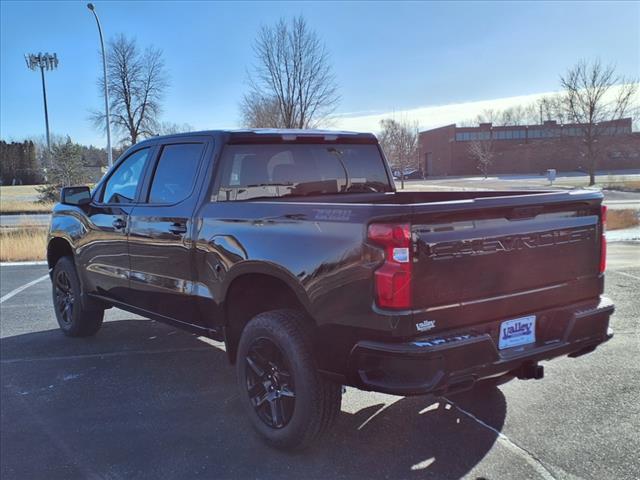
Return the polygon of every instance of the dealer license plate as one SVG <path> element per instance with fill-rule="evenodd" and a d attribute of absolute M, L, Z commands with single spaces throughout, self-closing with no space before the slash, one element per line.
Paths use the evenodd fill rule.
<path fill-rule="evenodd" d="M 535 324 L 536 316 L 530 316 L 513 319 L 502 322 L 500 329 L 499 342 L 499 349 L 503 349 L 533 343 L 535 342 Z"/>

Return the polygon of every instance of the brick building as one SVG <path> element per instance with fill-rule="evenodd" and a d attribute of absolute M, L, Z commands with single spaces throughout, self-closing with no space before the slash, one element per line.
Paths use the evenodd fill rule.
<path fill-rule="evenodd" d="M 468 150 L 472 142 L 489 142 L 494 153 L 493 162 L 489 169 L 489 174 L 518 173 L 541 173 L 551 168 L 561 171 L 586 170 L 587 166 L 582 143 L 582 130 L 578 124 L 559 125 L 554 121 L 548 121 L 541 125 L 519 126 L 494 126 L 490 123 L 484 123 L 476 127 L 458 127 L 454 124 L 426 131 L 420 132 L 419 137 L 420 162 L 426 176 L 467 175 L 475 175 L 480 174 L 477 161 Z M 640 169 L 640 132 L 632 132 L 632 120 L 627 118 L 599 125 L 605 127 L 603 134 L 599 139 L 601 143 L 598 170 Z"/>

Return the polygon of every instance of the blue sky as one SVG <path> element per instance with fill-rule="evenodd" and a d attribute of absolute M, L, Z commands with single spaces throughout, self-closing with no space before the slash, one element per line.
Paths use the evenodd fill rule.
<path fill-rule="evenodd" d="M 246 87 L 246 71 L 253 61 L 252 44 L 260 25 L 274 23 L 278 18 L 303 14 L 329 49 L 342 98 L 338 113 L 349 118 L 428 106 L 458 104 L 534 94 L 558 89 L 558 76 L 579 59 L 597 57 L 615 64 L 621 74 L 638 77 L 640 70 L 640 2 L 462 2 L 458 3 L 384 2 L 131 2 L 99 1 L 95 3 L 107 38 L 121 32 L 135 37 L 142 46 L 153 44 L 163 50 L 171 84 L 166 96 L 163 120 L 190 124 L 199 129 L 239 127 L 238 104 Z M 1 2 L 0 91 L 0 137 L 16 139 L 44 133 L 43 109 L 39 74 L 26 69 L 23 53 L 44 51 L 56 52 L 60 59 L 59 69 L 47 75 L 51 130 L 83 143 L 104 144 L 104 135 L 94 130 L 88 119 L 89 111 L 103 107 L 95 79 L 102 73 L 96 25 L 84 2 Z"/>

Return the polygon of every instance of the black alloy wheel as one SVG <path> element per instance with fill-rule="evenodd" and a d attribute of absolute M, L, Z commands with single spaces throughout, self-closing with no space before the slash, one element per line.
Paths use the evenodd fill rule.
<path fill-rule="evenodd" d="M 246 381 L 246 387 L 251 403 L 259 418 L 268 426 L 274 429 L 280 429 L 286 426 L 293 416 L 295 405 L 295 385 L 289 364 L 282 350 L 270 339 L 262 337 L 254 340 L 251 344 L 245 357 Z"/>
<path fill-rule="evenodd" d="M 60 315 L 60 318 L 64 324 L 71 325 L 73 318 L 73 313 L 75 298 L 70 279 L 66 271 L 61 270 L 56 273 L 54 282 L 55 294 L 55 306 Z"/>
<path fill-rule="evenodd" d="M 72 337 L 85 337 L 94 335 L 100 328 L 103 322 L 104 312 L 104 305 L 93 299 L 87 297 L 82 292 L 78 275 L 72 258 L 66 256 L 59 259 L 56 263 L 51 274 L 52 286 L 52 299 L 56 318 L 60 328 L 65 335 Z"/>
<path fill-rule="evenodd" d="M 340 413 L 341 387 L 320 372 L 314 357 L 313 340 L 315 326 L 303 312 L 281 309 L 259 313 L 249 321 L 243 329 L 237 349 L 236 365 L 238 384 L 242 404 L 254 429 L 270 445 L 280 449 L 301 450 L 310 446 L 324 435 L 334 423 Z"/>

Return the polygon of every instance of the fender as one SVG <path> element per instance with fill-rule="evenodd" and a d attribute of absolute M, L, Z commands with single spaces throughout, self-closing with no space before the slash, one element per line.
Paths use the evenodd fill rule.
<path fill-rule="evenodd" d="M 80 208 L 67 206 L 57 205 L 52 214 L 51 223 L 49 233 L 49 242 L 53 237 L 63 238 L 69 243 L 75 256 L 78 251 L 79 247 L 78 243 L 83 237 L 89 229 L 88 220 L 85 214 Z"/>
<path fill-rule="evenodd" d="M 52 274 L 53 266 L 51 263 L 49 251 L 54 240 L 59 239 L 67 243 L 77 267 L 77 257 L 82 247 L 78 244 L 82 239 L 88 230 L 88 220 L 81 208 L 64 205 L 57 205 L 52 213 L 51 223 L 47 241 L 47 258 L 50 274 Z M 86 293 L 85 280 L 82 268 L 77 268 L 79 281 L 82 292 Z"/>
<path fill-rule="evenodd" d="M 277 278 L 285 283 L 294 293 L 300 303 L 309 314 L 311 311 L 311 306 L 306 291 L 295 275 L 285 268 L 277 264 L 267 261 L 262 261 L 246 260 L 233 265 L 231 269 L 226 273 L 221 286 L 221 298 L 226 299 L 229 288 L 234 280 L 244 275 L 253 274 L 261 274 L 271 276 Z"/>

